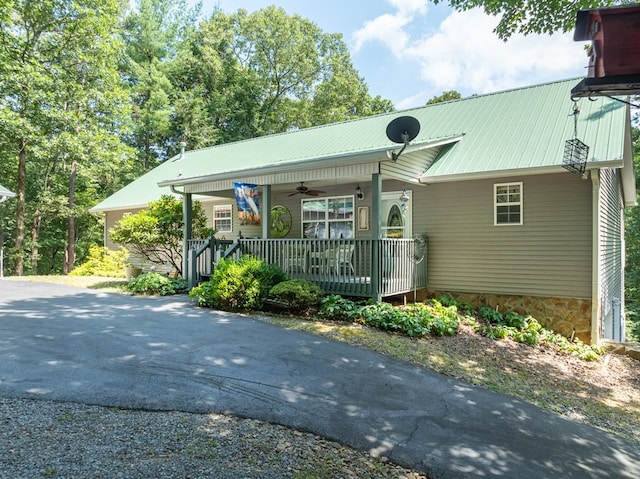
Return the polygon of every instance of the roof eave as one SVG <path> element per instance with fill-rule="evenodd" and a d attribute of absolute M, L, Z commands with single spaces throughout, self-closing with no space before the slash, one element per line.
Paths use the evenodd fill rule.
<path fill-rule="evenodd" d="M 544 174 L 548 174 L 567 173 L 568 171 L 560 165 L 552 165 L 548 166 L 523 168 L 516 169 L 498 170 L 475 172 L 433 176 L 423 175 L 419 180 L 421 184 L 429 184 L 444 183 L 456 181 L 476 180 L 485 179 L 494 179 L 514 177 L 529 176 Z M 623 166 L 623 159 L 618 160 L 600 161 L 587 164 L 586 170 L 596 169 L 610 167 L 619 168 Z"/>
<path fill-rule="evenodd" d="M 282 164 L 271 165 L 259 168 L 251 168 L 251 173 L 257 176 L 318 168 L 320 162 L 323 168 L 330 168 L 336 166 L 345 166 L 345 164 L 353 164 L 392 161 L 392 152 L 397 149 L 384 146 L 364 151 L 344 153 L 330 156 L 326 156 L 293 161 Z M 230 180 L 244 174 L 247 170 L 236 170 L 217 174 L 184 178 L 178 178 L 170 180 L 164 180 L 158 183 L 159 187 L 170 186 L 182 186 L 212 181 Z M 408 146 L 404 152 L 413 152 L 459 141 L 464 135 L 458 134 L 453 136 L 426 141 Z"/>
<path fill-rule="evenodd" d="M 365 163 L 376 161 L 386 158 L 385 152 L 390 148 L 387 147 L 372 150 L 362 153 L 352 153 L 337 155 L 330 157 L 315 158 L 289 162 L 251 169 L 252 174 L 257 175 L 265 175 L 277 172 L 281 173 L 285 172 L 317 168 L 317 164 L 321 161 L 323 167 L 341 166 L 345 164 L 345 161 L 352 164 Z M 159 187 L 168 186 L 182 186 L 212 181 L 228 180 L 236 178 L 246 172 L 246 170 L 235 170 L 216 174 L 164 180 L 158 183 Z"/>

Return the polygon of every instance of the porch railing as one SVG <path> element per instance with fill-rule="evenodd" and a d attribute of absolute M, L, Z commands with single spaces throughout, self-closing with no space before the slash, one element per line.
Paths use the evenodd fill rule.
<path fill-rule="evenodd" d="M 326 293 L 377 298 L 399 294 L 427 287 L 427 268 L 426 249 L 416 250 L 416 242 L 411 239 L 328 239 L 239 239 L 234 242 L 213 240 L 189 240 L 189 280 L 200 281 L 211 275 L 216 262 L 223 256 L 238 257 L 243 254 L 252 254 L 282 268 L 290 278 L 302 278 L 317 283 Z"/>

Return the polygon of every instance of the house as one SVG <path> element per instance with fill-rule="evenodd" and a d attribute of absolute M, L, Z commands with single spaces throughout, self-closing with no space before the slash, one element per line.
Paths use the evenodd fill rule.
<path fill-rule="evenodd" d="M 204 267 L 196 254 L 249 253 L 256 254 L 282 266 L 292 276 L 314 280 L 329 292 L 378 298 L 400 294 L 450 294 L 464 301 L 531 314 L 548 327 L 591 343 L 603 338 L 624 340 L 623 207 L 636 204 L 628 105 L 611 98 L 571 100 L 570 91 L 577 79 L 573 79 L 478 96 L 392 113 L 185 152 L 164 163 L 93 208 L 105 213 L 107 229 L 127 211 L 133 211 L 168 190 L 184 197 L 186 249 L 192 259 L 185 271 L 193 278 Z M 190 205 L 195 197 L 202 199 L 220 243 L 189 238 Z M 386 133 L 388 125 L 401 116 L 417 120 L 420 130 L 402 145 L 391 142 Z M 260 209 L 262 224 L 241 224 L 248 191 Z M 236 187 L 250 189 L 239 191 L 241 201 L 236 201 Z"/>
<path fill-rule="evenodd" d="M 10 197 L 14 197 L 15 193 L 9 190 L 0 184 L 0 203 L 4 202 L 4 201 Z"/>

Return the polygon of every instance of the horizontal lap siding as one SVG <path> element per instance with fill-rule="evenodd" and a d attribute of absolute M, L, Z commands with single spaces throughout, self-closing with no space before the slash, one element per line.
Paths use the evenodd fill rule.
<path fill-rule="evenodd" d="M 430 289 L 482 293 L 591 298 L 592 231 L 591 194 L 591 182 L 583 180 L 578 176 L 567 173 L 514 178 L 513 182 L 523 181 L 523 225 L 494 226 L 494 183 L 504 183 L 506 180 L 484 180 L 430 185 L 414 189 L 414 231 L 425 231 L 429 238 L 429 270 L 428 285 Z"/>
<path fill-rule="evenodd" d="M 610 169 L 603 169 L 600 173 L 600 206 L 599 210 L 600 232 L 599 281 L 601 286 L 600 299 L 604 324 L 603 336 L 610 339 L 623 340 L 624 333 L 621 329 L 622 324 L 619 316 L 614 315 L 614 302 L 622 307 L 624 297 L 623 272 L 622 222 L 622 201 L 618 171 Z"/>

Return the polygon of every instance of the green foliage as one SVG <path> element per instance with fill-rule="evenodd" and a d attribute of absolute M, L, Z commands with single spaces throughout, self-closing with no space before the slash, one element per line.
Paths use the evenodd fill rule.
<path fill-rule="evenodd" d="M 469 304 L 456 300 L 452 296 L 448 295 L 443 295 L 437 298 L 438 302 L 442 304 L 443 306 L 448 307 L 455 306 L 457 311 L 465 314 L 470 315 L 474 313 L 474 308 Z"/>
<path fill-rule="evenodd" d="M 502 314 L 496 309 L 486 306 L 481 306 L 479 309 L 479 313 L 482 318 L 486 321 L 493 324 L 503 324 L 503 319 Z"/>
<path fill-rule="evenodd" d="M 122 3 L 117 0 L 41 0 L 4 3 L 0 21 L 2 44 L 0 51 L 0 112 L 1 176 L 10 173 L 13 180 L 5 184 L 19 194 L 13 201 L 15 219 L 7 233 L 16 240 L 11 252 L 14 274 L 62 272 L 70 270 L 76 247 L 83 253 L 100 238 L 102 232 L 97 218 L 86 211 L 97 201 L 121 185 L 119 178 L 129 151 L 118 135 L 124 135 L 128 96 L 122 87 L 117 69 L 123 46 L 119 39 L 119 16 Z"/>
<path fill-rule="evenodd" d="M 110 231 L 112 240 L 119 244 L 125 245 L 133 252 L 140 255 L 155 264 L 170 264 L 180 275 L 182 271 L 182 244 L 183 227 L 182 204 L 181 200 L 168 195 L 163 195 L 159 200 L 150 202 L 147 208 L 137 213 L 124 216 Z M 211 234 L 212 230 L 206 227 L 207 219 L 204 210 L 199 202 L 194 202 L 192 214 L 193 222 L 193 236 L 203 238 Z"/>
<path fill-rule="evenodd" d="M 286 275 L 279 267 L 269 264 L 258 258 L 250 255 L 244 255 L 239 259 L 235 260 L 231 259 L 222 260 L 217 263 L 214 273 L 210 281 L 195 287 L 189 293 L 190 297 L 197 299 L 199 305 L 229 310 L 260 310 L 271 289 L 277 284 L 286 280 Z"/>
<path fill-rule="evenodd" d="M 277 284 L 270 289 L 268 297 L 282 306 L 286 310 L 303 313 L 311 308 L 319 306 L 325 292 L 316 284 L 303 279 L 291 279 Z"/>
<path fill-rule="evenodd" d="M 321 302 L 321 307 L 319 313 L 321 317 L 335 321 L 351 321 L 356 318 L 360 310 L 360 305 L 351 299 L 345 298 L 339 295 L 330 295 L 324 297 Z"/>
<path fill-rule="evenodd" d="M 597 360 L 605 352 L 602 347 L 588 345 L 576 338 L 572 340 L 545 328 L 534 318 L 530 316 L 525 318 L 518 314 L 510 311 L 502 315 L 492 308 L 486 307 L 481 307 L 478 312 L 487 323 L 483 324 L 478 322 L 473 325 L 475 330 L 480 334 L 491 339 L 501 339 L 510 338 L 517 342 L 532 345 L 543 343 L 552 344 L 556 346 L 559 352 L 576 356 L 583 360 L 590 361 Z"/>
<path fill-rule="evenodd" d="M 324 297 L 320 312 L 321 317 L 333 320 L 343 320 L 358 321 L 369 326 L 406 335 L 412 337 L 428 335 L 438 336 L 455 335 L 459 327 L 460 317 L 455 306 L 445 306 L 435 299 L 428 304 L 419 303 L 404 307 L 395 307 L 388 303 L 373 303 L 362 305 L 337 295 Z"/>
<path fill-rule="evenodd" d="M 130 252 L 122 246 L 118 251 L 95 245 L 90 246 L 87 260 L 69 273 L 71 276 L 93 276 L 116 277 L 124 277 L 123 268 Z"/>
<path fill-rule="evenodd" d="M 123 35 L 126 42 L 126 60 L 121 63 L 123 76 L 130 89 L 133 106 L 131 119 L 132 131 L 127 139 L 137 152 L 137 161 L 136 170 L 141 174 L 154 166 L 158 160 L 165 160 L 175 142 L 172 136 L 172 120 L 175 115 L 175 86 L 170 80 L 169 75 L 171 64 L 181 43 L 193 25 L 197 24 L 198 7 L 192 10 L 186 8 L 184 0 L 137 0 L 137 8 L 131 9 L 124 21 Z"/>
<path fill-rule="evenodd" d="M 364 324 L 384 330 L 398 332 L 411 337 L 429 335 L 439 336 L 450 335 L 455 335 L 459 327 L 459 316 L 455 306 L 446 307 L 434 299 L 430 304 L 419 303 L 405 307 L 394 307 L 387 303 L 379 303 L 362 307 L 359 313 L 361 320 Z"/>
<path fill-rule="evenodd" d="M 125 290 L 135 294 L 144 295 L 152 295 L 163 296 L 172 295 L 180 293 L 186 293 L 188 288 L 186 280 L 179 278 L 169 278 L 168 276 L 153 272 L 149 272 L 140 275 L 128 282 L 124 287 Z"/>
<path fill-rule="evenodd" d="M 220 11 L 201 24 L 179 51 L 178 58 L 172 64 L 169 76 L 176 89 L 175 131 L 185 139 L 190 146 L 207 146 L 327 123 L 352 119 L 393 110 L 391 102 L 370 95 L 366 84 L 352 64 L 347 46 L 339 35 L 324 32 L 314 23 L 297 15 L 289 15 L 281 8 L 270 6 L 250 13 L 242 9 L 230 14 Z"/>
<path fill-rule="evenodd" d="M 428 105 L 450 101 L 457 100 L 461 98 L 461 94 L 455 90 L 451 90 L 444 92 L 439 96 L 435 96 L 428 100 L 426 104 Z"/>

